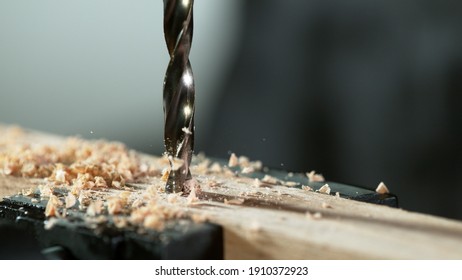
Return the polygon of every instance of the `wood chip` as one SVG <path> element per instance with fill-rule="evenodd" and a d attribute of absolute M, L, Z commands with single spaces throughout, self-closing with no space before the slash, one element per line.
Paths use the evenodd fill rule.
<path fill-rule="evenodd" d="M 184 160 L 183 160 L 179 158 L 174 158 L 170 156 L 169 155 L 169 159 L 171 164 L 171 171 L 175 171 L 179 170 L 183 165 L 184 167 Z"/>
<path fill-rule="evenodd" d="M 149 214 L 151 215 L 146 216 L 143 223 L 143 226 L 147 228 L 159 230 L 163 228 L 164 224 L 163 220 L 158 216 L 160 215 L 153 214 Z"/>
<path fill-rule="evenodd" d="M 103 205 L 103 202 L 100 200 L 95 200 L 97 201 L 92 201 L 89 205 L 87 209 L 86 214 L 93 217 L 97 215 L 101 214 Z"/>
<path fill-rule="evenodd" d="M 222 168 L 220 164 L 216 162 L 214 163 L 210 166 L 209 171 L 215 173 L 220 173 L 222 172 Z"/>
<path fill-rule="evenodd" d="M 77 200 L 75 196 L 70 192 L 69 192 L 65 199 L 65 206 L 66 208 L 70 208 L 72 207 L 76 204 Z"/>
<path fill-rule="evenodd" d="M 228 163 L 228 166 L 231 167 L 235 167 L 239 165 L 239 160 L 235 154 L 236 153 L 232 153 L 230 156 Z"/>
<path fill-rule="evenodd" d="M 40 196 L 43 197 L 50 197 L 52 194 L 52 188 L 50 186 L 44 185 L 39 185 L 38 188 L 40 192 Z"/>
<path fill-rule="evenodd" d="M 298 185 L 299 185 L 299 183 L 292 181 L 287 181 L 283 182 L 283 186 L 284 185 L 288 187 L 294 187 Z"/>
<path fill-rule="evenodd" d="M 21 194 L 24 196 L 33 196 L 34 194 L 34 190 L 31 188 L 27 188 L 29 189 L 25 189 L 21 190 Z"/>
<path fill-rule="evenodd" d="M 66 183 L 67 181 L 67 179 L 66 179 L 68 175 L 66 171 L 63 168 L 61 164 L 61 167 L 56 169 L 55 172 L 55 180 L 58 182 L 62 183 Z"/>
<path fill-rule="evenodd" d="M 119 228 L 123 228 L 128 226 L 128 219 L 124 217 L 122 217 L 114 216 L 113 218 L 113 222 L 116 227 Z"/>
<path fill-rule="evenodd" d="M 192 135 L 192 133 L 190 129 L 186 127 L 184 127 L 183 126 L 182 131 L 186 134 Z"/>
<path fill-rule="evenodd" d="M 144 203 L 142 199 L 138 198 L 139 199 L 135 199 L 132 204 L 131 207 L 135 209 L 141 207 Z"/>
<path fill-rule="evenodd" d="M 328 184 L 324 184 L 318 191 L 321 193 L 328 194 L 330 194 L 331 190 Z"/>
<path fill-rule="evenodd" d="M 264 183 L 275 185 L 282 183 L 278 179 L 274 177 L 269 175 L 266 175 L 260 180 Z"/>
<path fill-rule="evenodd" d="M 309 180 L 309 182 L 324 182 L 325 180 L 325 178 L 320 174 L 316 174 L 314 170 L 310 171 L 312 172 L 306 173 L 306 174 Z"/>
<path fill-rule="evenodd" d="M 380 194 L 385 194 L 389 193 L 389 191 L 386 185 L 382 182 L 381 181 L 375 191 Z"/>
<path fill-rule="evenodd" d="M 192 188 L 191 188 L 190 192 L 187 198 L 187 204 L 192 204 L 200 200 L 198 198 L 196 195 L 196 188 L 194 187 Z"/>
<path fill-rule="evenodd" d="M 103 177 L 99 176 L 95 176 L 94 179 L 95 186 L 98 188 L 107 188 L 108 186 L 106 181 L 105 181 Z"/>
<path fill-rule="evenodd" d="M 243 174 L 249 174 L 255 172 L 255 171 L 254 167 L 248 166 L 246 167 L 244 167 L 241 172 Z"/>
<path fill-rule="evenodd" d="M 164 168 L 162 171 L 162 174 L 161 179 L 163 182 L 167 182 L 169 175 L 170 172 L 168 168 Z"/>
<path fill-rule="evenodd" d="M 48 217 L 58 216 L 58 208 L 61 204 L 59 198 L 53 195 L 51 195 L 46 206 L 45 212 L 45 216 Z"/>
<path fill-rule="evenodd" d="M 309 186 L 302 185 L 302 190 L 307 191 L 312 191 L 313 189 Z"/>
<path fill-rule="evenodd" d="M 107 199 L 107 210 L 109 214 L 113 215 L 121 213 L 123 209 L 125 202 L 124 204 L 124 199 L 117 197 L 111 197 Z"/>

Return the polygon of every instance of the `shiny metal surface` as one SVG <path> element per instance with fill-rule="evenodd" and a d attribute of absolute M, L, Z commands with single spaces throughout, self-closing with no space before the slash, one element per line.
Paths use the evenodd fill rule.
<path fill-rule="evenodd" d="M 179 192 L 183 191 L 185 181 L 191 178 L 189 168 L 193 152 L 194 142 L 194 118 L 195 106 L 194 102 L 195 92 L 193 75 L 189 59 L 189 54 L 191 46 L 193 34 L 193 0 L 164 0 L 164 31 L 165 39 L 170 56 L 170 61 L 165 75 L 163 91 L 165 124 L 164 122 L 164 143 L 166 152 L 169 157 L 171 169 L 166 186 L 166 192 Z"/>

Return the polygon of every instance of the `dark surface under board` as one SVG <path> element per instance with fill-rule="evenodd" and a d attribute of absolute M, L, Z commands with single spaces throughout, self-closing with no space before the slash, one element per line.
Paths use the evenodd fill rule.
<path fill-rule="evenodd" d="M 111 221 L 111 217 L 90 229 L 84 222 L 84 216 L 80 211 L 70 212 L 66 219 L 59 219 L 54 226 L 49 229 L 45 229 L 46 221 L 44 212 L 47 201 L 32 202 L 30 197 L 19 195 L 15 195 L 4 199 L 0 203 L 0 231 L 2 235 L 0 242 L 0 259 L 158 259 L 222 259 L 224 255 L 223 248 L 223 232 L 220 226 L 208 223 L 198 224 L 186 219 L 169 222 L 163 231 L 150 230 L 141 232 L 135 228 L 118 229 Z M 340 196 L 349 199 L 394 207 L 398 207 L 398 201 L 396 196 L 392 194 L 379 194 L 370 189 L 332 182 L 313 182 L 308 185 L 318 190 L 323 184 L 328 183 L 331 189 L 331 196 L 338 192 Z M 281 180 L 297 182 L 296 188 L 301 188 L 302 184 L 307 184 L 307 177 L 303 174 L 291 174 L 281 171 L 270 170 L 266 173 Z M 246 177 L 262 178 L 265 174 L 257 172 Z"/>

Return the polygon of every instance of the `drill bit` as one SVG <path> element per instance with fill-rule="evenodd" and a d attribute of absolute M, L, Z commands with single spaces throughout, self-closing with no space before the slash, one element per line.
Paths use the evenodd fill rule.
<path fill-rule="evenodd" d="M 194 115 L 195 107 L 194 103 L 195 91 L 192 69 L 190 64 L 189 57 L 193 34 L 193 0 L 164 0 L 164 33 L 165 39 L 170 56 L 170 61 L 166 73 L 163 86 L 164 112 L 164 143 L 170 164 L 170 171 L 165 190 L 168 192 L 183 192 L 185 181 L 191 179 L 191 176 L 189 168 L 193 152 L 194 140 Z"/>

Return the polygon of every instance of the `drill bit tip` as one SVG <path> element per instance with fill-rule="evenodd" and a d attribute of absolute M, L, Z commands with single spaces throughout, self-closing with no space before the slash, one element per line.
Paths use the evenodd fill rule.
<path fill-rule="evenodd" d="M 194 113 L 195 109 L 194 104 L 195 90 L 192 70 L 189 59 L 189 54 L 192 41 L 193 19 L 193 0 L 164 0 L 164 31 L 165 39 L 170 56 L 170 61 L 165 75 L 163 92 L 165 121 L 164 126 L 164 143 L 170 164 L 170 171 L 166 186 L 166 192 L 180 192 L 184 191 L 185 182 L 191 178 L 189 168 L 193 152 L 194 142 Z M 179 160 L 181 160 L 181 164 L 178 165 Z"/>

